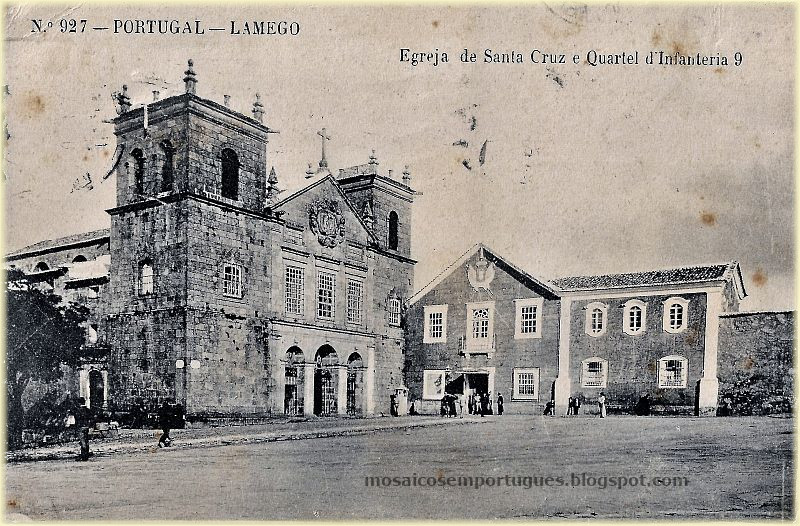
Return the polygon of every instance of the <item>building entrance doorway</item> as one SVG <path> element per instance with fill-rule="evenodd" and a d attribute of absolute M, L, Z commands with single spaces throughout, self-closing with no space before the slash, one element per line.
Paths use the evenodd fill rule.
<path fill-rule="evenodd" d="M 301 350 L 296 347 L 292 347 L 287 352 L 285 357 L 284 400 L 284 411 L 286 415 L 295 416 L 303 414 L 303 401 L 302 397 L 303 389 L 303 366 L 304 358 Z"/>
<path fill-rule="evenodd" d="M 338 373 L 337 369 L 338 363 L 338 356 L 332 347 L 325 345 L 318 350 L 316 356 L 316 364 L 314 376 L 314 414 L 320 416 L 331 416 L 337 414 L 337 385 Z"/>
<path fill-rule="evenodd" d="M 92 369 L 89 374 L 89 407 L 94 410 L 98 410 L 103 408 L 104 401 L 104 382 L 102 372 Z"/>

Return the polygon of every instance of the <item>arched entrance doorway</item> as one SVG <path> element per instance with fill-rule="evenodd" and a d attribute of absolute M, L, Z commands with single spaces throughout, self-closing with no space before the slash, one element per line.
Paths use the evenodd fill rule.
<path fill-rule="evenodd" d="M 302 351 L 297 347 L 292 347 L 286 352 L 285 359 L 285 381 L 284 410 L 286 415 L 294 416 L 303 414 L 303 386 L 304 382 L 303 373 L 303 364 L 305 360 Z"/>
<path fill-rule="evenodd" d="M 363 412 L 363 361 L 358 352 L 353 352 L 348 359 L 347 370 L 347 413 L 352 416 L 362 416 Z"/>
<path fill-rule="evenodd" d="M 337 366 L 339 362 L 338 357 L 334 349 L 328 345 L 323 345 L 317 352 L 315 358 L 316 365 L 315 369 L 314 386 L 314 414 L 320 416 L 331 416 L 337 414 L 337 385 L 338 375 Z"/>
<path fill-rule="evenodd" d="M 96 369 L 92 369 L 89 373 L 89 407 L 93 410 L 98 410 L 102 409 L 104 402 L 104 381 L 102 373 Z"/>

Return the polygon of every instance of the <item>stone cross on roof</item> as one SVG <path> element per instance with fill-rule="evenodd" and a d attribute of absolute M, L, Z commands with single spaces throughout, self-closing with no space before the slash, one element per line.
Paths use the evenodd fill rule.
<path fill-rule="evenodd" d="M 319 162 L 319 168 L 316 173 L 329 172 L 328 165 L 326 157 L 326 141 L 331 140 L 331 137 L 326 134 L 326 128 L 323 127 L 322 130 L 316 133 L 321 137 L 322 147 L 321 154 L 321 158 Z"/>

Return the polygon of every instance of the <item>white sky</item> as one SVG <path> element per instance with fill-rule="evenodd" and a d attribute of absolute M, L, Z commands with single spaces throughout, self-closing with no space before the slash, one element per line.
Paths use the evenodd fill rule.
<path fill-rule="evenodd" d="M 472 245 L 481 240 L 524 269 L 545 279 L 566 275 L 621 272 L 740 260 L 749 294 L 744 310 L 793 308 L 793 143 L 794 13 L 790 6 L 591 6 L 585 9 L 542 5 L 520 8 L 332 8 L 297 9 L 275 6 L 212 8 L 164 7 L 11 8 L 7 17 L 6 50 L 7 118 L 10 137 L 6 151 L 6 251 L 44 239 L 109 226 L 106 209 L 115 205 L 115 179 L 102 180 L 115 145 L 111 125 L 101 121 L 116 116 L 110 94 L 126 82 L 135 104 L 152 100 L 151 90 L 161 88 L 162 96 L 180 92 L 187 58 L 194 58 L 200 96 L 220 102 L 229 93 L 233 109 L 249 113 L 255 91 L 261 92 L 266 124 L 281 131 L 270 142 L 268 168 L 274 165 L 282 186 L 294 186 L 302 179 L 308 163 L 319 161 L 319 129 L 325 125 L 330 136 L 327 155 L 332 169 L 366 162 L 375 148 L 382 168 L 398 175 L 410 164 L 414 188 L 422 193 L 414 206 L 412 255 L 420 261 L 416 269 L 417 290 Z M 228 27 L 231 20 L 298 20 L 302 28 L 299 37 L 205 35 L 117 35 L 106 33 L 31 35 L 30 19 L 63 16 L 89 19 L 88 26 L 111 25 L 114 18 L 202 19 L 205 27 Z M 640 58 L 651 49 L 732 56 L 738 50 L 744 57 L 740 68 L 572 65 L 570 55 L 592 49 L 607 53 L 639 50 Z M 458 56 L 465 46 L 482 56 L 483 49 L 523 52 L 525 64 L 459 64 Z M 401 46 L 421 51 L 447 51 L 451 62 L 437 67 L 399 63 Z M 534 48 L 567 54 L 568 65 L 532 65 L 527 57 Z M 74 181 L 89 172 L 95 188 L 70 192 Z M 477 164 L 482 142 L 488 141 L 485 166 Z M 469 148 L 452 145 L 467 140 Z"/>

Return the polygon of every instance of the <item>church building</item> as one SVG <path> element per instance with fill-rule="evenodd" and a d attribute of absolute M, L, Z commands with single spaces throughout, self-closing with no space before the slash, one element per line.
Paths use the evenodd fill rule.
<path fill-rule="evenodd" d="M 331 173 L 327 165 L 324 130 L 320 132 L 323 148 L 318 170 L 308 172 L 302 188 L 281 191 L 275 170 L 269 170 L 268 141 L 275 131 L 264 123 L 264 110 L 257 94 L 249 116 L 196 95 L 197 78 L 191 60 L 184 79 L 185 93 L 133 107 L 125 88 L 116 98 L 118 115 L 113 121 L 117 144 L 114 169 L 117 176 L 116 206 L 109 210 L 110 230 L 32 245 L 8 255 L 7 262 L 60 294 L 77 289 L 92 301 L 86 347 L 99 349 L 80 373 L 79 390 L 91 406 L 126 410 L 139 399 L 153 401 L 172 399 L 184 406 L 189 415 L 365 415 L 388 411 L 391 396 L 402 387 L 403 335 L 400 326 L 401 306 L 412 291 L 415 261 L 410 257 L 412 191 L 407 168 L 400 180 L 381 173 L 374 152 L 368 163 Z"/>

